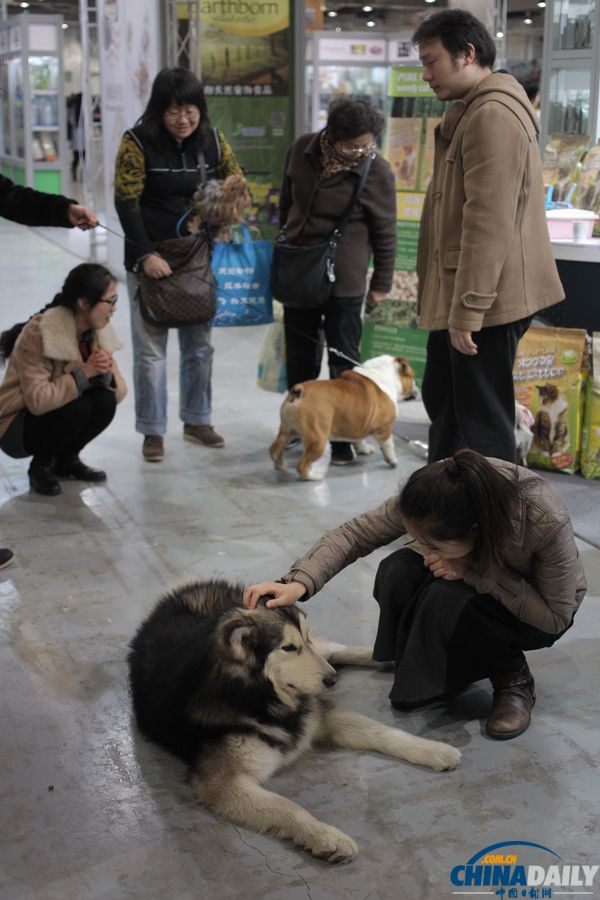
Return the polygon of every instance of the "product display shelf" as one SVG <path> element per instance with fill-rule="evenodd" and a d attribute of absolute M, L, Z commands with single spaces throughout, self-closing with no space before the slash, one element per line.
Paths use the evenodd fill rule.
<path fill-rule="evenodd" d="M 340 95 L 350 95 L 370 99 L 382 113 L 386 108 L 389 72 L 389 65 L 414 64 L 418 61 L 418 55 L 412 41 L 410 32 L 400 32 L 392 34 L 341 32 L 312 32 L 306 43 L 305 95 L 306 101 L 305 119 L 307 131 L 317 131 L 325 126 L 329 104 Z"/>
<path fill-rule="evenodd" d="M 588 136 L 590 143 L 595 143 L 600 136 L 599 106 L 600 102 L 599 78 L 600 64 L 600 2 L 596 0 L 551 0 L 546 6 L 543 61 L 542 66 L 542 142 L 544 147 L 550 135 L 565 134 Z"/>
<path fill-rule="evenodd" d="M 551 136 L 571 135 L 574 145 L 593 146 L 600 138 L 600 0 L 549 0 L 546 6 L 543 59 L 542 63 L 541 146 L 545 147 Z M 600 239 L 579 242 L 564 240 L 552 240 L 552 246 L 566 297 L 564 301 L 544 311 L 543 318 L 550 324 L 568 327 L 582 327 L 590 331 L 600 329 L 600 304 L 597 300 L 597 286 L 600 273 Z"/>
<path fill-rule="evenodd" d="M 2 172 L 16 182 L 52 193 L 63 193 L 67 160 L 66 141 L 66 111 L 63 84 L 62 45 L 62 16 L 33 15 L 27 12 L 0 23 L 0 92 L 2 107 L 0 122 L 0 163 Z"/>

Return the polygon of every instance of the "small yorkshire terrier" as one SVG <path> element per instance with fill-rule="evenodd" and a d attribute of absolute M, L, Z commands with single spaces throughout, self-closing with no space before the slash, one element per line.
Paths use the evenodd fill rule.
<path fill-rule="evenodd" d="M 213 240 L 223 242 L 232 241 L 232 226 L 242 221 L 246 210 L 253 201 L 244 175 L 234 174 L 226 177 L 223 181 L 211 180 L 200 186 L 193 196 L 191 212 L 188 229 L 191 233 L 196 233 L 202 224 L 208 223 L 211 228 Z"/>

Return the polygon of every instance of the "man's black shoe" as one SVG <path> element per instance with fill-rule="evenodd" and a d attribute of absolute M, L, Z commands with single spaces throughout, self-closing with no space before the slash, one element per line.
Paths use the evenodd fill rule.
<path fill-rule="evenodd" d="M 331 442 L 331 464 L 341 466 L 351 464 L 355 458 L 353 449 L 351 444 L 346 442 Z"/>
<path fill-rule="evenodd" d="M 13 551 L 7 548 L 0 548 L 0 570 L 4 568 L 9 565 L 12 560 L 14 556 Z"/>

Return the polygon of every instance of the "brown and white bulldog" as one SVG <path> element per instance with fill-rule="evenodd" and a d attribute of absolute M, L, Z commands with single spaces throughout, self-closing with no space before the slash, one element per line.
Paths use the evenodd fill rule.
<path fill-rule="evenodd" d="M 323 478 L 323 474 L 311 471 L 311 465 L 323 455 L 328 441 L 347 441 L 353 443 L 358 454 L 369 455 L 374 449 L 364 439 L 371 435 L 377 440 L 387 463 L 393 467 L 397 465 L 392 432 L 392 425 L 396 417 L 398 400 L 413 399 L 416 395 L 413 369 L 406 358 L 382 355 L 344 372 L 334 380 L 312 380 L 297 384 L 288 393 L 280 409 L 280 427 L 279 432 L 269 451 L 277 470 L 284 470 L 283 451 L 294 436 L 299 436 L 303 444 L 303 454 L 296 468 L 302 479 L 315 480 Z"/>

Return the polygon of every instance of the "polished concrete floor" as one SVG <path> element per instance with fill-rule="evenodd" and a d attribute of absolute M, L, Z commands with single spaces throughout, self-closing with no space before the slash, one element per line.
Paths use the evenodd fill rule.
<path fill-rule="evenodd" d="M 133 429 L 133 395 L 124 400 L 111 427 L 88 450 L 84 459 L 109 471 L 107 485 L 65 484 L 63 496 L 47 499 L 28 492 L 27 463 L 0 456 L 0 543 L 16 550 L 15 562 L 0 574 L 1 684 L 0 900 L 219 900 L 233 898 L 281 900 L 405 900 L 452 897 L 451 869 L 493 843 L 527 841 L 555 851 L 565 864 L 600 864 L 600 692 L 600 552 L 584 540 L 579 542 L 591 588 L 572 631 L 553 648 L 529 654 L 539 690 L 532 728 L 507 744 L 488 740 L 481 731 L 491 698 L 489 684 L 479 683 L 448 706 L 439 705 L 406 715 L 393 711 L 387 701 L 390 675 L 368 671 L 344 671 L 335 690 L 339 704 L 424 736 L 444 739 L 463 750 L 463 764 L 453 773 L 435 773 L 368 753 L 312 753 L 273 780 L 270 787 L 304 804 L 314 815 L 351 833 L 361 853 L 348 867 L 330 867 L 283 843 L 219 821 L 194 804 L 182 766 L 138 737 L 131 719 L 125 662 L 128 640 L 162 592 L 188 579 L 222 577 L 247 582 L 283 574 L 290 560 L 328 528 L 382 501 L 421 461 L 398 440 L 399 469 L 389 470 L 378 455 L 351 467 L 332 470 L 324 483 L 304 483 L 273 470 L 266 449 L 275 432 L 281 398 L 255 388 L 256 361 L 264 329 L 232 329 L 215 332 L 214 425 L 226 436 L 226 448 L 212 451 L 183 441 L 178 420 L 175 341 L 170 362 L 170 418 L 165 463 L 151 466 L 141 460 L 141 439 Z M 0 329 L 28 316 L 50 299 L 77 259 L 28 229 L 0 222 Z M 373 638 L 377 615 L 371 589 L 381 550 L 338 575 L 308 607 L 312 625 L 342 642 L 369 644 Z M 125 343 L 119 362 L 127 374 L 131 366 L 125 287 L 114 322 Z M 517 848 L 520 858 L 546 865 L 548 852 Z M 585 495 L 600 498 L 600 483 L 585 484 Z M 400 416 L 418 418 L 419 406 L 404 405 Z"/>

